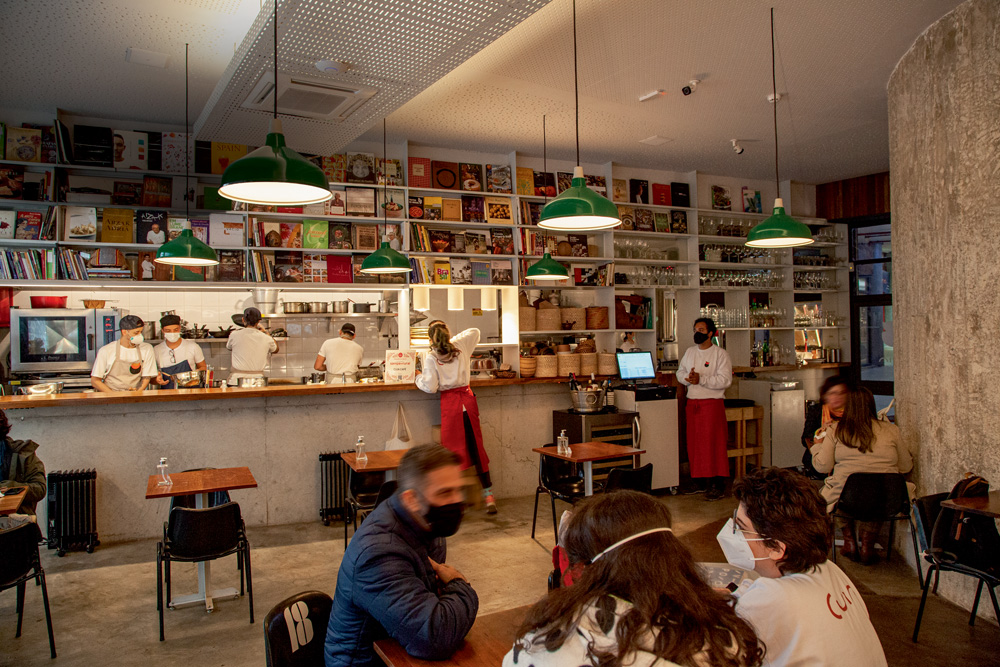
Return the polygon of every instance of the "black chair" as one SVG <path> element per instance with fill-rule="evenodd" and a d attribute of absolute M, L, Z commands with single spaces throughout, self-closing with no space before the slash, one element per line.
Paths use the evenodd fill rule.
<path fill-rule="evenodd" d="M 605 492 L 623 489 L 632 490 L 648 494 L 652 494 L 652 481 L 653 463 L 648 463 L 638 468 L 626 467 L 613 468 L 609 471 L 604 487 Z"/>
<path fill-rule="evenodd" d="M 545 455 L 540 455 L 539 472 L 539 481 L 536 489 L 531 538 L 535 538 L 539 494 L 545 492 L 550 497 L 555 539 L 558 543 L 558 526 L 554 501 L 558 499 L 568 503 L 574 504 L 585 496 L 585 490 L 583 472 L 580 467 L 573 463 Z"/>
<path fill-rule="evenodd" d="M 240 595 L 248 594 L 251 625 L 254 619 L 250 549 L 238 503 L 231 502 L 215 507 L 202 509 L 176 508 L 171 510 L 168 521 L 164 523 L 163 541 L 157 544 L 157 607 L 159 614 L 160 641 L 164 641 L 163 613 L 164 609 L 163 588 L 165 583 L 167 604 L 171 598 L 170 563 L 174 561 L 195 563 L 212 560 L 237 553 L 243 566 L 240 570 Z"/>
<path fill-rule="evenodd" d="M 854 473 L 849 475 L 831 516 L 865 522 L 889 522 L 889 537 L 886 547 L 886 562 L 890 559 L 895 533 L 895 522 L 906 521 L 910 524 L 914 553 L 918 551 L 915 527 L 910 512 L 909 496 L 904 475 L 897 473 Z M 833 547 L 833 560 L 836 564 L 836 548 Z"/>
<path fill-rule="evenodd" d="M 1000 575 L 995 571 L 988 572 L 964 563 L 957 553 L 955 541 L 946 528 L 950 525 L 956 510 L 941 507 L 941 502 L 948 497 L 949 493 L 940 493 L 916 499 L 913 504 L 921 527 L 921 542 L 926 545 L 921 554 L 930 565 L 923 579 L 923 591 L 912 637 L 912 641 L 916 644 L 928 593 L 931 587 L 931 575 L 934 574 L 934 589 L 935 595 L 941 571 L 955 572 L 966 576 L 975 577 L 979 581 L 968 625 L 974 626 L 982 591 L 985 584 L 988 589 L 996 618 L 1000 618 L 1000 609 L 994 589 L 1000 585 Z M 993 560 L 1000 561 L 1000 552 Z M 918 572 L 920 567 L 918 560 Z"/>
<path fill-rule="evenodd" d="M 359 514 L 366 515 L 374 509 L 380 501 L 380 492 L 387 483 L 384 472 L 357 473 L 351 470 L 349 476 L 348 491 L 345 501 L 344 524 L 344 545 L 346 550 L 348 542 L 348 526 L 353 520 L 354 532 L 358 529 Z M 395 490 L 394 486 L 385 497 L 390 496 Z"/>
<path fill-rule="evenodd" d="M 0 531 L 0 592 L 16 587 L 16 601 L 17 623 L 15 638 L 21 637 L 26 582 L 35 579 L 36 585 L 40 583 L 48 633 L 51 659 L 57 657 L 51 620 L 50 610 L 44 571 L 39 558 L 38 545 L 41 540 L 41 532 L 34 522 L 26 522 L 17 526 Z"/>
<path fill-rule="evenodd" d="M 319 591 L 307 591 L 290 596 L 273 607 L 265 617 L 264 626 L 267 667 L 324 667 L 324 645 L 332 604 L 331 596 Z"/>

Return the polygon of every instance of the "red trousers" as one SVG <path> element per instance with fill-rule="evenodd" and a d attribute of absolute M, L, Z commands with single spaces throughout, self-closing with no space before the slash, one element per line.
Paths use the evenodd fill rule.
<path fill-rule="evenodd" d="M 701 478 L 721 476 L 729 477 L 729 465 L 727 453 L 728 428 L 723 399 L 687 399 L 686 422 L 687 450 L 690 463 L 691 478 Z"/>
<path fill-rule="evenodd" d="M 489 460 L 483 445 L 478 404 L 470 388 L 466 386 L 441 392 L 441 437 L 442 445 L 460 457 L 462 471 L 476 464 L 468 454 L 472 443 L 467 443 L 465 425 L 463 418 L 463 407 L 468 416 L 481 466 L 484 471 L 489 471 Z"/>

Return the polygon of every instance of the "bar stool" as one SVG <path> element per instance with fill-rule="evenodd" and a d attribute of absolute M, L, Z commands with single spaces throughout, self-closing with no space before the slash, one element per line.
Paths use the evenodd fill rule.
<path fill-rule="evenodd" d="M 735 478 L 740 479 L 746 474 L 747 459 L 752 457 L 754 465 L 758 467 L 762 466 L 763 452 L 762 433 L 763 407 L 759 405 L 748 406 L 726 407 L 726 414 L 727 422 L 733 422 L 734 436 L 727 444 L 727 454 L 730 459 L 735 459 Z M 747 437 L 747 431 L 750 424 L 754 426 L 755 436 L 752 446 Z"/>

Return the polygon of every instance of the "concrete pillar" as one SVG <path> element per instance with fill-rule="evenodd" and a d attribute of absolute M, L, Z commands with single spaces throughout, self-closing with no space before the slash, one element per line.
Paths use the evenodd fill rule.
<path fill-rule="evenodd" d="M 974 471 L 990 480 L 994 489 L 1000 488 L 1000 255 L 1000 3 L 995 0 L 968 0 L 927 29 L 900 60 L 888 83 L 893 241 L 893 296 L 895 307 L 895 382 L 898 420 L 903 436 L 917 450 L 917 482 L 920 495 L 949 490 L 965 471 Z M 970 578 L 942 578 L 942 594 L 969 609 L 974 595 Z M 981 615 L 993 616 L 988 602 L 980 607 Z"/>

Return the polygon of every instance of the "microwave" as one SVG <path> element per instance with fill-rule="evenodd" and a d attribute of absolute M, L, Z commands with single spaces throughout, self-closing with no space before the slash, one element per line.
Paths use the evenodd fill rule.
<path fill-rule="evenodd" d="M 113 309 L 25 309 L 11 308 L 10 313 L 11 357 L 11 372 L 53 373 L 89 371 L 94 363 L 97 351 L 101 347 L 118 339 L 120 312 Z"/>

